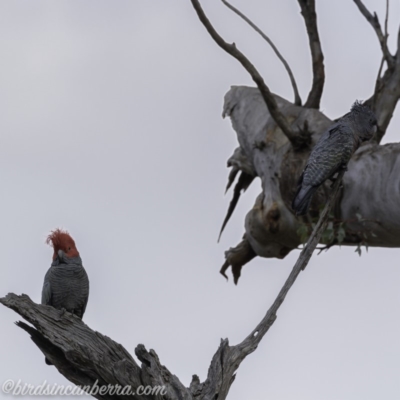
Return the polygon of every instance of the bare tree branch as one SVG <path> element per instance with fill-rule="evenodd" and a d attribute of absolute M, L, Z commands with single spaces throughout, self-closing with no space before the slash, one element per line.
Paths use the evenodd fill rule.
<path fill-rule="evenodd" d="M 18 296 L 12 293 L 0 299 L 0 303 L 14 310 L 34 326 L 34 328 L 22 322 L 16 324 L 30 334 L 33 341 L 58 370 L 62 374 L 75 384 L 92 388 L 95 384 L 99 386 L 118 385 L 122 387 L 130 386 L 136 392 L 140 386 L 163 387 L 166 392 L 165 397 L 158 394 L 145 396 L 112 396 L 99 391 L 95 397 L 99 399 L 118 399 L 127 398 L 148 399 L 193 400 L 226 399 L 238 368 L 243 360 L 254 351 L 276 319 L 276 314 L 301 271 L 305 269 L 327 225 L 329 212 L 338 193 L 344 171 L 341 171 L 335 183 L 328 201 L 315 228 L 289 276 L 274 302 L 262 320 L 250 334 L 238 345 L 229 346 L 228 339 L 222 340 L 220 346 L 212 359 L 206 381 L 202 383 L 195 374 L 188 389 L 160 362 L 154 350 L 147 351 L 143 345 L 138 345 L 135 350 L 135 354 L 142 364 L 139 366 L 125 348 L 111 339 L 91 329 L 81 320 L 68 312 L 57 310 L 53 307 L 36 304 L 26 295 Z"/>
<path fill-rule="evenodd" d="M 276 318 L 276 313 L 301 271 L 305 269 L 309 261 L 327 226 L 329 213 L 334 204 L 339 191 L 343 176 L 346 171 L 340 171 L 337 178 L 334 183 L 330 197 L 321 214 L 319 220 L 314 229 L 306 245 L 300 254 L 289 276 L 274 302 L 263 319 L 255 329 L 245 340 L 253 341 L 253 344 L 257 345 L 265 334 Z"/>
<path fill-rule="evenodd" d="M 305 138 L 293 130 L 284 116 L 280 111 L 274 97 L 258 71 L 252 63 L 246 58 L 242 52 L 238 50 L 235 44 L 229 44 L 219 35 L 210 22 L 204 12 L 198 0 L 191 0 L 193 6 L 196 11 L 199 18 L 211 36 L 218 45 L 229 54 L 238 60 L 251 76 L 253 80 L 257 85 L 272 117 L 276 123 L 292 144 L 296 148 L 302 147 L 308 138 Z"/>
<path fill-rule="evenodd" d="M 319 220 L 306 245 L 302 251 L 290 274 L 271 307 L 269 309 L 264 317 L 254 330 L 238 345 L 229 347 L 227 340 L 221 342 L 220 350 L 221 350 L 224 367 L 224 375 L 222 380 L 218 399 L 225 399 L 227 395 L 236 371 L 242 361 L 255 350 L 262 339 L 277 318 L 276 314 L 301 271 L 305 269 L 321 237 L 327 226 L 329 213 L 333 205 L 338 194 L 344 171 L 340 171 L 333 187 L 330 198 L 320 216 Z"/>
<path fill-rule="evenodd" d="M 279 59 L 283 64 L 289 76 L 294 92 L 294 98 L 295 96 L 294 104 L 300 106 L 301 106 L 302 102 L 294 76 L 291 69 L 289 65 L 277 48 L 267 35 L 256 25 L 240 11 L 226 0 L 222 0 L 223 3 L 246 22 L 258 33 L 263 37 L 272 48 L 275 53 Z"/>
<path fill-rule="evenodd" d="M 319 109 L 325 80 L 324 59 L 317 26 L 317 16 L 315 10 L 315 0 L 298 0 L 301 8 L 301 12 L 305 22 L 308 35 L 312 59 L 313 79 L 312 87 L 304 107 L 309 108 L 314 108 Z"/>
<path fill-rule="evenodd" d="M 257 88 L 238 86 L 234 86 L 225 95 L 224 113 L 229 116 L 240 147 L 234 152 L 242 157 L 230 157 L 239 160 L 230 164 L 261 179 L 262 192 L 254 199 L 254 204 L 248 211 L 244 220 L 245 232 L 245 241 L 225 252 L 224 273 L 231 266 L 233 271 L 244 272 L 239 269 L 255 256 L 266 258 L 282 259 L 299 246 L 309 234 L 310 224 L 294 216 L 291 207 L 298 178 L 303 170 L 310 152 L 294 152 L 288 142 L 282 143 L 281 133 L 273 134 L 275 126 L 272 120 Z M 348 165 L 348 171 L 344 177 L 344 187 L 332 213 L 333 228 L 330 235 L 325 235 L 323 244 L 330 244 L 336 238 L 339 245 L 356 246 L 365 244 L 371 247 L 400 247 L 400 216 L 395 205 L 400 195 L 395 189 L 400 185 L 400 143 L 392 143 L 381 146 L 374 142 L 370 142 L 363 145 L 354 155 Z M 399 63 L 393 70 L 386 69 L 377 93 L 375 110 L 378 121 L 378 140 L 388 125 L 400 95 L 400 56 Z M 312 143 L 317 143 L 323 132 L 332 124 L 332 120 L 318 110 L 295 106 L 286 100 L 276 97 L 280 108 L 290 120 L 296 120 L 297 125 L 302 126 L 306 120 L 312 133 Z M 330 190 L 328 185 L 317 192 L 310 207 L 310 216 L 313 223 L 318 216 L 320 208 L 326 203 Z M 261 152 L 256 144 L 266 140 L 268 144 Z M 368 197 L 371 201 L 359 201 Z M 357 214 L 363 216 L 360 222 Z M 363 175 L 366 179 L 359 179 Z"/>
<path fill-rule="evenodd" d="M 397 43 L 397 51 L 395 56 L 390 55 L 392 62 L 391 67 L 388 67 L 384 72 L 382 76 L 378 76 L 373 95 L 369 99 L 365 101 L 373 110 L 377 116 L 378 122 L 378 131 L 376 137 L 377 142 L 379 143 L 385 134 L 390 122 L 400 96 L 400 29 L 399 27 Z M 387 36 L 386 27 L 387 23 L 385 20 L 385 40 L 387 40 Z M 384 53 L 383 58 L 387 61 Z M 388 7 L 386 13 L 388 17 Z M 379 71 L 383 71 L 381 67 Z"/>
<path fill-rule="evenodd" d="M 387 28 L 389 9 L 389 1 L 387 0 L 386 5 L 385 31 L 385 34 L 383 33 L 377 14 L 372 15 L 368 9 L 365 6 L 361 0 L 353 0 L 363 15 L 371 25 L 375 31 L 377 35 L 385 60 L 389 68 L 392 68 L 394 65 L 394 57 L 390 53 L 387 44 L 388 33 L 387 32 Z"/>
<path fill-rule="evenodd" d="M 382 74 L 383 67 L 385 60 L 385 55 L 383 54 L 378 73 L 376 81 L 374 93 L 376 93 L 380 90 L 380 86 L 382 82 L 381 76 Z M 386 47 L 387 47 L 388 32 L 388 28 L 389 8 L 389 0 L 386 0 L 386 7 L 385 22 L 385 26 L 384 24 L 385 30 L 384 35 Z M 374 101 L 376 100 L 375 95 L 373 99 Z"/>
<path fill-rule="evenodd" d="M 388 27 L 389 9 L 389 0 L 386 0 L 386 10 L 385 19 L 385 23 L 384 28 L 385 26 L 385 33 L 384 31 L 385 37 L 385 42 L 387 46 L 388 32 Z"/>

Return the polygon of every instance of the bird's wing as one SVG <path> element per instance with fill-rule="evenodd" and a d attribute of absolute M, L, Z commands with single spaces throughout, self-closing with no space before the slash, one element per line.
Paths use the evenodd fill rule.
<path fill-rule="evenodd" d="M 85 282 L 87 282 L 87 292 L 85 298 L 84 303 L 82 307 L 82 316 L 81 316 L 82 318 L 85 312 L 88 301 L 89 295 L 89 289 L 90 285 L 89 284 L 89 280 L 87 274 L 85 270 L 82 265 L 82 269 L 84 273 L 85 277 Z"/>
<path fill-rule="evenodd" d="M 41 304 L 46 305 L 51 305 L 51 286 L 50 284 L 49 277 L 51 273 L 51 267 L 47 272 L 44 279 L 44 282 L 42 290 L 42 295 Z"/>
<path fill-rule="evenodd" d="M 351 132 L 347 126 L 341 124 L 337 124 L 325 132 L 311 153 L 304 171 L 303 184 L 310 186 L 319 186 L 326 180 L 333 176 L 343 164 L 344 153 L 349 146 L 348 141 L 351 140 Z"/>

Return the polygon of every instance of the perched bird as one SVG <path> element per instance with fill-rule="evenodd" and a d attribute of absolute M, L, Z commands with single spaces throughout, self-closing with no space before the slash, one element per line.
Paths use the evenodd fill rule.
<path fill-rule="evenodd" d="M 332 179 L 334 174 L 342 169 L 346 169 L 350 159 L 361 143 L 371 139 L 377 130 L 377 120 L 375 115 L 368 106 L 356 101 L 353 105 L 350 112 L 345 115 L 339 120 L 330 126 L 320 139 L 313 149 L 301 176 L 300 177 L 295 197 L 292 203 L 292 207 L 297 215 L 306 215 L 313 195 L 321 184 L 328 179 Z"/>
<path fill-rule="evenodd" d="M 89 293 L 89 280 L 78 251 L 74 241 L 67 231 L 56 229 L 47 238 L 46 243 L 52 245 L 54 251 L 52 264 L 45 276 L 42 292 L 42 298 L 41 303 L 45 305 L 50 305 L 57 309 L 70 312 L 82 319 L 87 305 Z M 51 364 L 46 358 L 46 364 Z"/>

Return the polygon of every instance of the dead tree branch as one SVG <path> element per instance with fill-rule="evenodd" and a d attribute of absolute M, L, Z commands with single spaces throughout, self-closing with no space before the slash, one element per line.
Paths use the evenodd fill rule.
<path fill-rule="evenodd" d="M 382 29 L 376 11 L 373 16 L 365 6 L 361 0 L 354 0 L 355 3 L 360 11 L 367 20 L 371 25 L 375 31 L 377 36 L 386 62 L 389 68 L 393 68 L 394 64 L 394 57 L 390 53 L 387 44 L 388 33 L 387 32 L 387 27 L 389 11 L 389 1 L 387 0 L 386 5 L 385 29 L 385 33 L 382 32 Z"/>
<path fill-rule="evenodd" d="M 217 32 L 214 28 L 205 14 L 198 0 L 191 0 L 193 6 L 200 20 L 210 35 L 219 46 L 229 54 L 240 62 L 245 69 L 249 73 L 259 89 L 270 113 L 276 123 L 292 144 L 294 148 L 302 147 L 309 138 L 305 138 L 297 132 L 293 130 L 285 117 L 278 108 L 275 98 L 265 83 L 263 78 L 253 64 L 247 59 L 242 52 L 237 49 L 236 45 L 227 43 Z"/>
<path fill-rule="evenodd" d="M 239 278 L 244 265 L 256 257 L 283 259 L 303 242 L 309 231 L 305 226 L 308 222 L 295 217 L 291 209 L 291 204 L 298 178 L 303 170 L 308 157 L 309 152 L 293 152 L 289 143 L 282 140 L 282 132 L 276 132 L 276 127 L 257 88 L 238 86 L 231 88 L 225 96 L 223 114 L 230 117 L 239 145 L 229 160 L 229 165 L 261 179 L 262 192 L 254 199 L 254 205 L 248 210 L 244 223 L 244 239 L 237 246 L 233 246 L 226 251 L 222 272 L 226 274 L 227 269 L 231 267 L 235 280 Z M 398 189 L 400 178 L 400 144 L 393 143 L 380 146 L 373 142 L 361 147 L 352 158 L 348 166 L 348 170 L 343 179 L 343 189 L 334 208 L 331 221 L 337 220 L 344 221 L 345 237 L 340 240 L 340 245 L 355 246 L 364 239 L 370 247 L 400 247 L 400 214 L 396 206 L 399 196 Z M 376 108 L 379 126 L 385 128 L 389 123 L 400 94 L 400 59 L 399 68 L 383 75 L 383 86 L 378 93 Z M 296 107 L 290 102 L 275 96 L 280 108 L 290 120 L 294 120 L 301 127 L 307 120 L 312 136 L 312 142 L 317 143 L 322 133 L 332 124 L 331 120 L 318 110 Z M 310 217 L 313 222 L 317 220 L 320 208 L 326 203 L 330 191 L 327 184 L 325 189 L 317 191 L 310 209 Z M 257 144 L 263 142 L 268 144 L 260 151 Z M 357 214 L 361 215 L 366 223 L 357 221 Z M 334 238 L 338 238 L 338 233 L 333 231 Z M 369 201 L 360 201 L 368 197 Z M 331 240 L 322 243 L 330 244 Z"/>
<path fill-rule="evenodd" d="M 142 364 L 139 366 L 125 348 L 111 339 L 91 329 L 81 320 L 68 312 L 57 310 L 52 307 L 36 304 L 26 295 L 18 296 L 12 293 L 0 299 L 0 303 L 15 311 L 34 326 L 32 327 L 20 321 L 16 325 L 26 331 L 45 356 L 68 380 L 82 387 L 86 386 L 89 390 L 94 386 L 129 386 L 135 393 L 140 386 L 163 387 L 167 395 L 130 396 L 129 398 L 144 399 L 198 400 L 225 399 L 234 380 L 236 372 L 242 361 L 253 352 L 276 319 L 276 314 L 299 274 L 307 265 L 327 225 L 328 215 L 338 193 L 344 171 L 341 171 L 335 183 L 331 195 L 309 240 L 300 255 L 292 271 L 271 307 L 256 328 L 239 345 L 229 346 L 228 339 L 221 340 L 221 344 L 212 359 L 207 378 L 202 384 L 195 374 L 189 388 L 185 387 L 160 361 L 154 350 L 147 351 L 143 345 L 138 345 L 135 350 L 136 355 Z M 108 393 L 98 392 L 95 397 L 99 399 L 121 399 L 129 396 L 112 396 Z"/>
<path fill-rule="evenodd" d="M 386 45 L 387 45 L 388 33 L 388 28 L 389 10 L 389 0 L 386 0 L 386 5 L 385 22 L 384 26 L 385 28 L 385 33 L 384 31 Z"/>
<path fill-rule="evenodd" d="M 317 26 L 317 15 L 315 9 L 315 0 L 298 0 L 301 9 L 301 13 L 305 21 L 308 36 L 312 59 L 313 79 L 312 87 L 304 107 L 309 108 L 314 108 L 319 109 L 325 80 L 324 58 Z"/>
<path fill-rule="evenodd" d="M 292 86 L 294 93 L 294 104 L 301 106 L 302 102 L 299 93 L 298 89 L 297 84 L 292 71 L 289 65 L 277 48 L 269 37 L 256 25 L 238 9 L 225 0 L 221 0 L 226 6 L 240 17 L 252 27 L 272 48 L 276 55 L 283 64 L 289 76 Z"/>
<path fill-rule="evenodd" d="M 381 76 L 383 64 L 380 66 L 374 92 L 370 98 L 364 102 L 371 107 L 377 116 L 378 122 L 378 131 L 375 139 L 379 143 L 385 134 L 390 122 L 400 96 L 400 64 L 399 59 L 400 37 L 400 29 L 398 35 L 396 55 L 394 56 L 390 53 L 387 44 L 388 33 L 389 1 L 386 1 L 386 11 L 384 29 L 384 34 L 382 31 L 377 14 L 372 15 L 364 5 L 361 0 L 354 0 L 360 11 L 370 23 L 374 29 L 381 45 L 383 56 L 383 60 L 387 63 L 387 68 Z"/>
<path fill-rule="evenodd" d="M 157 355 L 153 350 L 147 351 L 143 345 L 138 345 L 135 350 L 135 354 L 142 363 L 141 368 L 123 346 L 104 335 L 91 329 L 77 317 L 67 312 L 63 313 L 50 306 L 36 304 L 26 295 L 18 296 L 10 292 L 6 297 L 0 299 L 0 303 L 12 309 L 34 326 L 32 327 L 22 322 L 16 324 L 30 334 L 33 341 L 58 370 L 63 375 L 69 380 L 80 387 L 87 386 L 90 390 L 97 380 L 97 386 L 118 385 L 124 387 L 129 385 L 134 392 L 141 386 L 164 386 L 167 392 L 166 397 L 141 395 L 131 396 L 116 396 L 96 394 L 95 398 L 102 399 L 121 399 L 125 398 L 146 399 L 193 399 L 190 390 L 184 387 L 177 378 L 161 365 Z M 44 363 L 44 359 L 39 361 Z"/>
<path fill-rule="evenodd" d="M 333 186 L 331 194 L 310 237 L 307 243 L 301 252 L 290 274 L 274 302 L 263 319 L 253 331 L 239 346 L 242 346 L 247 341 L 251 342 L 251 347 L 257 346 L 276 318 L 276 313 L 283 302 L 287 294 L 297 278 L 301 271 L 305 269 L 309 261 L 327 226 L 329 213 L 333 206 L 339 191 L 343 176 L 345 171 L 340 171 L 336 180 Z"/>

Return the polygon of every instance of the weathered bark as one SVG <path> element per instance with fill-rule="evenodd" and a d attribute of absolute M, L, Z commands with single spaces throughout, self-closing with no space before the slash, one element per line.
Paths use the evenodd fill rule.
<path fill-rule="evenodd" d="M 230 116 L 240 146 L 229 160 L 229 165 L 246 173 L 260 177 L 262 185 L 262 193 L 257 197 L 254 207 L 247 215 L 245 221 L 245 235 L 243 240 L 237 247 L 226 252 L 226 260 L 222 272 L 232 265 L 235 281 L 239 278 L 241 266 L 256 256 L 283 258 L 303 242 L 299 231 L 312 222 L 305 218 L 297 218 L 293 213 L 290 205 L 294 195 L 296 183 L 311 150 L 295 151 L 288 140 L 271 117 L 257 88 L 240 86 L 234 87 L 226 94 L 223 115 Z M 331 220 L 334 224 L 333 231 L 341 222 L 346 234 L 340 245 L 361 245 L 388 247 L 400 247 L 400 211 L 398 207 L 400 200 L 400 144 L 379 145 L 374 142 L 365 145 L 358 150 L 348 165 L 348 170 L 343 179 L 343 188 L 340 198 L 335 206 Z M 311 133 L 313 146 L 332 121 L 318 110 L 296 106 L 275 95 L 279 108 L 293 126 L 300 127 L 306 125 Z M 312 220 L 318 217 L 320 207 L 326 202 L 329 187 L 327 183 L 315 195 L 309 212 Z M 330 241 L 322 241 L 329 246 L 340 243 L 334 233 Z"/>
<path fill-rule="evenodd" d="M 375 143 L 367 144 L 357 151 L 349 164 L 347 173 L 340 172 L 332 190 L 325 183 L 314 197 L 308 217 L 296 218 L 290 207 L 297 181 L 312 147 L 332 121 L 317 110 L 321 98 L 324 81 L 323 57 L 318 35 L 314 0 L 298 0 L 306 23 L 313 61 L 313 85 L 305 107 L 297 106 L 271 93 L 260 74 L 247 58 L 232 44 L 225 42 L 212 26 L 203 11 L 198 0 L 191 0 L 199 18 L 218 45 L 240 62 L 251 75 L 258 88 L 235 87 L 225 96 L 224 115 L 230 115 L 240 146 L 228 161 L 228 166 L 232 168 L 227 185 L 228 190 L 239 174 L 233 198 L 221 231 L 235 208 L 242 190 L 246 190 L 257 175 L 262 181 L 262 192 L 246 218 L 244 238 L 238 246 L 226 252 L 226 261 L 220 273 L 232 267 L 236 283 L 240 275 L 242 266 L 256 256 L 283 258 L 311 233 L 292 271 L 266 315 L 251 333 L 238 345 L 230 346 L 228 340 L 224 338 L 212 359 L 207 378 L 203 383 L 195 374 L 189 387 L 185 387 L 160 361 L 154 350 L 147 351 L 143 345 L 137 345 L 135 352 L 141 367 L 123 347 L 106 336 L 92 330 L 76 316 L 32 302 L 27 295 L 18 296 L 12 293 L 0 299 L 0 303 L 14 310 L 34 326 L 18 321 L 18 326 L 27 332 L 49 361 L 70 381 L 81 386 L 128 386 L 135 390 L 141 386 L 164 387 L 167 394 L 130 396 L 139 399 L 225 400 L 241 362 L 254 351 L 276 319 L 276 313 L 301 271 L 305 269 L 318 243 L 324 243 L 329 247 L 336 244 L 400 247 L 400 213 L 397 209 L 400 192 L 400 144 L 379 145 Z M 377 115 L 379 128 L 378 142 L 384 135 L 400 96 L 400 30 L 396 56 L 391 56 L 387 47 L 387 29 L 384 36 L 376 16 L 374 20 L 359 0 L 354 1 L 376 30 L 388 68 L 381 79 L 379 74 L 375 92 L 368 101 Z M 124 398 L 101 393 L 94 396 L 99 399 Z"/>
<path fill-rule="evenodd" d="M 327 226 L 329 212 L 333 205 L 338 193 L 344 171 L 342 171 L 334 185 L 327 203 L 315 228 L 286 281 L 272 305 L 256 328 L 239 345 L 229 346 L 228 339 L 221 340 L 221 344 L 212 359 L 206 379 L 202 384 L 197 375 L 193 375 L 191 385 L 187 388 L 165 367 L 161 364 L 154 350 L 147 351 L 141 344 L 136 347 L 135 353 L 142 364 L 140 368 L 124 347 L 105 336 L 92 330 L 79 318 L 67 312 L 54 309 L 50 306 L 38 305 L 25 295 L 18 296 L 12 293 L 0 299 L 0 303 L 14 310 L 35 327 L 17 321 L 18 326 L 25 330 L 50 362 L 70 381 L 82 387 L 87 387 L 89 392 L 94 385 L 98 387 L 126 388 L 128 386 L 135 393 L 128 398 L 144 399 L 197 400 L 225 400 L 241 362 L 254 351 L 276 319 L 276 314 L 301 271 L 305 269 L 315 248 Z M 129 397 L 100 391 L 93 397 L 100 399 L 121 399 Z M 141 385 L 156 389 L 156 394 L 142 396 L 136 393 Z M 160 394 L 160 387 L 165 391 Z"/>
<path fill-rule="evenodd" d="M 298 0 L 306 26 L 312 59 L 313 75 L 313 84 L 305 105 L 301 108 L 271 93 L 259 73 L 247 58 L 232 45 L 227 44 L 211 24 L 197 0 L 191 0 L 200 20 L 216 43 L 228 53 L 241 62 L 259 88 L 234 87 L 226 94 L 223 115 L 230 115 L 240 146 L 227 163 L 231 168 L 227 190 L 241 170 L 239 181 L 235 186 L 234 195 L 221 229 L 222 233 L 239 199 L 241 191 L 245 191 L 257 175 L 261 178 L 262 192 L 258 197 L 252 210 L 247 214 L 245 222 L 245 234 L 240 244 L 225 253 L 226 260 L 221 270 L 222 275 L 231 265 L 235 284 L 240 276 L 242 266 L 256 256 L 283 258 L 303 242 L 326 199 L 327 185 L 323 185 L 314 197 L 308 217 L 295 218 L 290 206 L 297 180 L 305 164 L 311 149 L 325 129 L 333 122 L 318 111 L 325 79 L 324 58 L 318 32 L 315 0 Z M 330 233 L 321 238 L 327 249 L 335 244 L 395 247 L 400 246 L 400 217 L 395 206 L 399 199 L 399 178 L 400 166 L 397 160 L 400 145 L 393 143 L 384 147 L 371 143 L 358 150 L 349 165 L 349 171 L 345 176 L 342 194 L 334 209 L 331 219 Z M 366 102 L 377 115 L 378 131 L 374 141 L 378 144 L 386 132 L 400 96 L 400 28 L 398 32 L 397 49 L 395 56 L 390 53 L 387 43 L 388 3 L 386 8 L 385 29 L 383 33 L 377 14 L 372 15 L 360 0 L 354 0 L 360 11 L 375 30 L 382 49 L 383 59 L 380 66 L 374 92 Z M 388 67 L 381 77 L 384 61 Z M 245 18 L 254 27 L 252 22 Z"/>
<path fill-rule="evenodd" d="M 140 386 L 153 386 L 164 385 L 168 393 L 165 397 L 159 396 L 135 396 L 136 399 L 193 399 L 191 392 L 181 384 L 178 378 L 161 365 L 157 355 L 153 350 L 147 351 L 143 345 L 138 345 L 135 350 L 135 354 L 142 363 L 141 368 L 124 347 L 98 332 L 92 330 L 81 320 L 68 312 L 63 313 L 50 306 L 36 304 L 26 295 L 17 296 L 11 293 L 0 299 L 2 304 L 14 310 L 34 326 L 34 328 L 22 322 L 16 324 L 29 333 L 34 342 L 58 370 L 62 374 L 73 383 L 77 385 L 92 387 L 97 380 L 97 386 L 108 385 L 129 385 L 134 391 Z M 116 397 L 97 395 L 98 399 L 124 398 Z M 44 363 L 44 359 L 37 361 Z"/>

